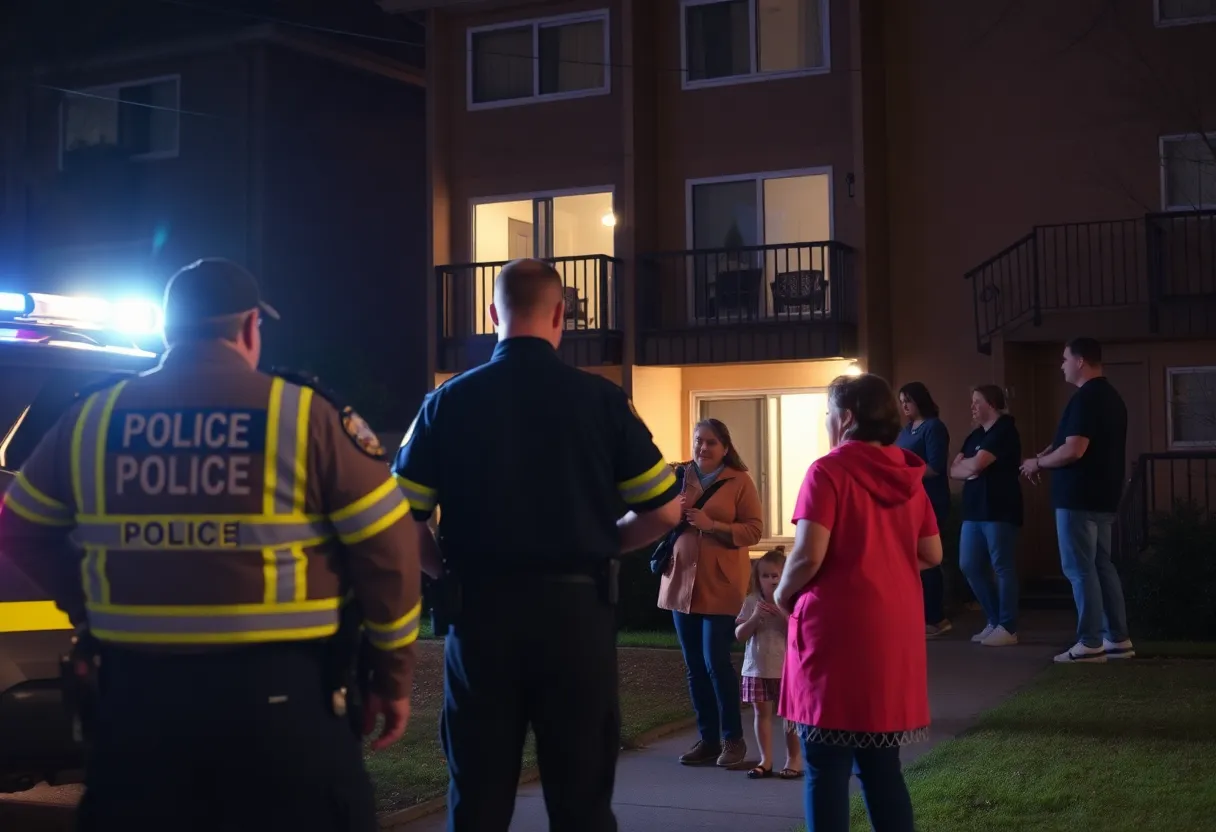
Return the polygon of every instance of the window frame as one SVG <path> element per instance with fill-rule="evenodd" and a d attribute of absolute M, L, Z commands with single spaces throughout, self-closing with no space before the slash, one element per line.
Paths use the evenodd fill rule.
<path fill-rule="evenodd" d="M 1199 25 L 1199 24 L 1216 22 L 1216 12 L 1208 15 L 1203 15 L 1196 17 L 1169 19 L 1161 17 L 1161 4 L 1160 0 L 1154 0 L 1153 4 L 1154 24 L 1158 28 L 1166 28 L 1182 26 Z"/>
<path fill-rule="evenodd" d="M 533 202 L 533 216 L 536 217 L 537 200 L 551 200 L 567 196 L 581 196 L 608 193 L 612 201 L 613 213 L 619 218 L 617 203 L 617 189 L 615 185 L 602 185 L 538 191 L 514 194 L 471 197 L 468 202 L 468 256 L 465 262 L 472 263 L 476 262 L 477 239 L 476 222 L 477 207 L 481 205 L 528 201 Z M 535 229 L 536 223 L 534 218 L 534 252 L 538 249 Z M 548 229 L 550 237 L 547 241 L 548 246 L 552 245 L 552 227 Z M 580 256 L 593 256 L 597 254 L 608 254 L 604 252 L 591 252 Z M 548 255 L 536 255 L 543 258 Z"/>
<path fill-rule="evenodd" d="M 128 161 L 143 162 L 179 158 L 181 146 L 181 74 L 174 73 L 87 87 L 75 88 L 75 92 L 101 96 L 107 99 L 117 99 L 121 90 L 132 87 L 137 87 L 170 81 L 174 82 L 175 95 L 173 116 L 174 120 L 174 141 L 172 150 L 155 151 L 127 156 Z M 66 117 L 65 106 L 70 93 L 65 93 L 58 106 L 58 169 L 64 171 Z M 116 102 L 117 107 L 125 106 Z"/>
<path fill-rule="evenodd" d="M 1216 366 L 1210 365 L 1198 365 L 1196 366 L 1171 366 L 1166 368 L 1166 411 L 1167 445 L 1170 450 L 1187 450 L 1216 448 L 1216 440 L 1210 441 L 1192 441 L 1176 439 L 1174 435 L 1174 377 L 1182 375 L 1191 375 L 1203 373 L 1209 373 L 1216 374 Z"/>
<path fill-rule="evenodd" d="M 607 95 L 612 91 L 611 15 L 608 7 L 595 10 L 470 27 L 466 28 L 466 106 L 469 111 L 485 110 Z M 588 22 L 601 22 L 603 27 L 604 53 L 604 82 L 602 87 L 544 94 L 540 93 L 539 33 L 541 29 Z M 530 27 L 532 32 L 533 57 L 532 92 L 531 96 L 495 101 L 478 102 L 474 100 L 474 63 L 476 56 L 473 37 L 478 33 Z"/>
<path fill-rule="evenodd" d="M 1160 197 L 1163 212 L 1172 213 L 1212 210 L 1216 208 L 1216 203 L 1206 203 L 1198 205 L 1169 205 L 1168 182 L 1169 175 L 1166 153 L 1166 143 L 1202 138 L 1205 136 L 1216 145 L 1216 132 L 1201 133 L 1197 132 L 1186 133 L 1163 135 L 1158 138 L 1158 153 L 1160 173 Z M 1214 170 L 1213 174 L 1216 178 L 1216 154 L 1214 154 Z"/>
<path fill-rule="evenodd" d="M 698 80 L 689 80 L 689 53 L 686 10 L 690 7 L 710 5 L 732 1 L 728 0 L 680 0 L 679 14 L 681 85 L 684 91 L 774 80 L 827 74 L 831 72 L 831 23 L 830 10 L 831 0 L 819 0 L 820 20 L 823 41 L 822 45 L 824 58 L 822 67 L 810 67 L 792 70 L 762 71 L 758 69 L 758 54 L 756 12 L 756 0 L 747 0 L 748 6 L 750 57 L 750 71 L 745 74 Z"/>
<path fill-rule="evenodd" d="M 762 435 L 765 475 L 764 482 L 756 482 L 754 461 L 748 472 L 755 483 L 764 509 L 764 527 L 761 540 L 752 549 L 767 549 L 779 545 L 791 546 L 795 537 L 771 535 L 772 530 L 783 525 L 781 517 L 782 487 L 782 466 L 780 442 L 781 420 L 780 408 L 772 408 L 772 401 L 786 395 L 818 394 L 827 395 L 828 387 L 767 387 L 755 389 L 698 389 L 689 391 L 689 412 L 688 435 L 690 441 L 700 416 L 701 402 L 708 401 L 764 398 Z M 775 431 L 776 446 L 772 443 Z M 777 468 L 773 470 L 774 460 Z"/>

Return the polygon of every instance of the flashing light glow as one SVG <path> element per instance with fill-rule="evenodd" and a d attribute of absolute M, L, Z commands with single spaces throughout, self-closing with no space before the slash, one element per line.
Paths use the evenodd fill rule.
<path fill-rule="evenodd" d="M 26 309 L 26 296 L 18 293 L 0 292 L 0 312 L 19 313 L 23 313 Z"/>
<path fill-rule="evenodd" d="M 152 302 L 140 300 L 107 301 L 103 299 L 39 293 L 30 293 L 29 297 L 34 301 L 34 309 L 27 315 L 30 319 L 96 329 L 108 329 L 134 336 L 153 335 L 160 332 L 163 324 L 160 306 Z"/>

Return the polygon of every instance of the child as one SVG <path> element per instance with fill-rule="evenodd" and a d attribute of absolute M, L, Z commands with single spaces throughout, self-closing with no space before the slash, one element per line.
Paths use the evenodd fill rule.
<path fill-rule="evenodd" d="M 780 581 L 786 558 L 782 550 L 771 550 L 752 562 L 750 591 L 736 620 L 736 639 L 746 642 L 741 684 L 742 701 L 753 704 L 755 730 L 761 753 L 759 765 L 748 772 L 748 778 L 759 779 L 773 776 L 771 747 L 773 714 L 780 695 L 781 679 L 786 650 L 787 619 L 773 602 L 773 594 Z M 802 777 L 800 737 L 787 727 L 785 734 L 787 759 L 785 767 L 777 774 L 783 779 L 796 779 Z"/>

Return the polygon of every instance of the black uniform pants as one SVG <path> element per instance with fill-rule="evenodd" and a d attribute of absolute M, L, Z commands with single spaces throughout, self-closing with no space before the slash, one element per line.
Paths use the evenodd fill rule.
<path fill-rule="evenodd" d="M 611 807 L 620 735 L 614 608 L 603 601 L 595 584 L 532 577 L 464 584 L 462 610 L 445 643 L 445 700 L 440 734 L 449 765 L 448 832 L 506 832 L 510 824 L 521 770 L 522 749 L 529 724 L 535 733 L 543 793 L 552 832 L 615 832 L 617 826 Z"/>
<path fill-rule="evenodd" d="M 161 656 L 108 649 L 102 654 L 101 691 L 97 724 L 86 775 L 86 791 L 77 812 L 80 832 L 303 832 L 374 832 L 377 828 L 373 790 L 362 765 L 361 746 L 345 719 L 334 716 L 323 680 L 321 653 L 316 643 L 247 647 L 219 653 Z"/>

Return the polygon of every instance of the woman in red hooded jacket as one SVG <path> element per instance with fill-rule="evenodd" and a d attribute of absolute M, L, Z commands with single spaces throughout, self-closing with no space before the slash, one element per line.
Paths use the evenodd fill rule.
<path fill-rule="evenodd" d="M 829 386 L 827 425 L 832 451 L 809 467 L 794 510 L 795 542 L 774 600 L 791 617 L 779 711 L 801 733 L 806 757 L 805 813 L 809 832 L 846 832 L 849 828 L 849 778 L 857 771 L 873 828 L 878 832 L 913 832 L 913 813 L 899 758 L 900 746 L 925 738 L 930 723 L 920 570 L 941 564 L 942 548 L 934 512 L 922 486 L 923 460 L 893 445 L 902 427 L 895 398 L 885 379 L 868 375 L 838 378 Z"/>

